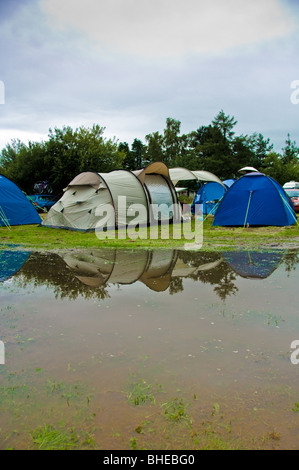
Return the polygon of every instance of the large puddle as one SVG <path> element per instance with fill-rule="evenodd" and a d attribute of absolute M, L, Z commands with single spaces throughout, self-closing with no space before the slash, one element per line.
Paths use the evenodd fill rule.
<path fill-rule="evenodd" d="M 236 252 L 194 252 L 170 250 L 144 251 L 105 250 L 69 251 L 62 254 L 0 250 L 1 340 L 5 355 L 0 366 L 0 449 L 90 448 L 110 450 L 125 449 L 183 449 L 220 448 L 299 449 L 299 365 L 291 362 L 292 342 L 299 339 L 299 318 L 297 294 L 299 280 L 298 251 Z"/>

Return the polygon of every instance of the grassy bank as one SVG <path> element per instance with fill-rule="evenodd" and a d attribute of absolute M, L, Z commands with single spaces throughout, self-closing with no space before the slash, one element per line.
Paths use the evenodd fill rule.
<path fill-rule="evenodd" d="M 86 248 L 116 247 L 123 248 L 170 248 L 191 247 L 195 240 L 178 239 L 174 239 L 170 229 L 170 236 L 166 238 L 162 238 L 161 231 L 159 231 L 157 240 L 149 238 L 149 229 L 143 229 L 142 236 L 147 238 L 133 240 L 128 237 L 121 239 L 117 238 L 117 231 L 115 239 L 105 239 L 99 240 L 94 232 L 83 232 L 49 228 L 35 225 L 28 226 L 5 227 L 0 227 L 0 245 L 2 248 L 6 246 L 17 245 L 26 248 L 31 248 L 48 250 Z M 271 246 L 282 246 L 299 247 L 299 225 L 295 225 L 290 227 L 264 227 L 236 228 L 212 227 L 213 218 L 206 220 L 203 224 L 203 248 L 210 249 L 216 249 L 224 246 L 227 248 L 247 248 L 245 247 L 255 248 Z M 194 229 L 194 220 L 192 223 L 192 232 Z"/>

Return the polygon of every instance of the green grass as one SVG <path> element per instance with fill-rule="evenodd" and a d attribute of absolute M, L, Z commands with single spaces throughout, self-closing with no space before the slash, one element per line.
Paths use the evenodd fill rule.
<path fill-rule="evenodd" d="M 4 227 L 0 227 L 0 246 L 5 247 L 15 245 L 27 248 L 31 248 L 49 250 L 76 248 L 101 248 L 105 247 L 126 248 L 178 248 L 190 243 L 192 246 L 193 240 L 177 239 L 173 239 L 170 232 L 170 239 L 163 239 L 160 231 L 157 239 L 139 239 L 133 240 L 128 237 L 124 239 L 111 239 L 99 240 L 96 236 L 94 232 L 83 232 L 51 228 L 34 225 L 25 225 L 23 226 L 14 226 L 10 228 Z M 234 228 L 224 227 L 212 227 L 213 218 L 208 218 L 203 225 L 203 248 L 215 249 L 219 246 L 234 247 L 257 247 L 262 245 L 281 244 L 289 243 L 294 246 L 299 240 L 299 224 L 288 227 L 254 227 L 246 228 L 238 227 Z M 192 231 L 194 228 L 194 220 L 193 222 Z"/>
<path fill-rule="evenodd" d="M 83 437 L 75 433 L 74 429 L 56 428 L 50 425 L 46 425 L 43 427 L 39 427 L 31 432 L 32 441 L 35 449 L 42 450 L 68 450 L 85 449 L 94 448 L 96 444 L 92 437 L 88 436 Z"/>
<path fill-rule="evenodd" d="M 126 393 L 128 401 L 131 404 L 137 406 L 141 405 L 147 402 L 150 402 L 155 404 L 156 400 L 155 399 L 155 395 L 156 391 L 152 385 L 147 383 L 144 379 L 139 378 L 135 382 L 129 383 L 128 387 L 128 391 Z M 158 387 L 157 391 L 161 391 L 161 387 Z"/>
<path fill-rule="evenodd" d="M 183 399 L 174 398 L 168 402 L 166 402 L 161 405 L 164 410 L 164 414 L 166 418 L 170 421 L 175 422 L 179 422 L 183 421 L 188 425 L 190 425 L 192 421 L 189 415 L 186 410 L 186 406 Z"/>

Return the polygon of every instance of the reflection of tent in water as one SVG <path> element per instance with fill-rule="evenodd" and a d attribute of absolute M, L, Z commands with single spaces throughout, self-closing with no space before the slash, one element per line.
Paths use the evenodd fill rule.
<path fill-rule="evenodd" d="M 64 261 L 78 279 L 84 284 L 91 287 L 98 287 L 110 284 L 132 284 L 139 280 L 152 290 L 157 291 L 164 291 L 168 288 L 173 277 L 187 277 L 201 270 L 210 269 L 217 266 L 223 259 L 197 267 L 185 263 L 179 258 L 177 250 L 165 250 L 161 251 L 141 250 L 133 253 L 121 250 L 103 250 L 90 253 L 76 253 L 63 256 Z"/>
<path fill-rule="evenodd" d="M 226 252 L 222 254 L 225 260 L 236 273 L 242 277 L 246 278 L 255 279 L 264 279 L 270 276 L 277 268 L 283 256 L 283 253 L 278 251 L 264 252 L 251 252 L 243 251 L 239 252 Z"/>
<path fill-rule="evenodd" d="M 8 279 L 16 273 L 23 265 L 29 257 L 30 252 L 16 251 L 4 250 L 0 252 L 0 283 Z"/>

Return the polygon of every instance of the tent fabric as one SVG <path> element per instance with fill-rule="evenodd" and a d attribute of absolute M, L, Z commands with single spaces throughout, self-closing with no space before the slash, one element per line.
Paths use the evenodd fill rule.
<path fill-rule="evenodd" d="M 85 172 L 78 175 L 68 184 L 61 199 L 51 208 L 42 224 L 49 227 L 58 227 L 84 231 L 98 228 L 99 221 L 105 219 L 105 226 L 109 228 L 122 227 L 134 220 L 137 215 L 134 207 L 135 203 L 140 205 L 145 209 L 138 213 L 138 222 L 142 225 L 147 225 L 152 219 L 159 218 L 159 214 L 152 214 L 150 210 L 150 204 L 163 204 L 169 207 L 173 204 L 179 208 L 176 192 L 169 176 L 168 167 L 163 163 L 157 162 L 141 170 L 134 172 L 123 170 L 116 170 L 106 173 Z M 171 218 L 178 215 L 168 210 L 165 217 Z M 111 208 L 107 214 L 107 207 Z"/>
<path fill-rule="evenodd" d="M 258 172 L 253 172 L 244 175 L 233 184 L 226 193 L 217 209 L 213 223 L 213 226 L 287 226 L 296 224 L 296 216 L 292 207 L 281 186 L 274 180 L 270 177 Z"/>
<path fill-rule="evenodd" d="M 179 181 L 195 180 L 204 181 L 213 181 L 218 183 L 222 185 L 221 181 L 217 176 L 212 173 L 205 171 L 192 170 L 192 171 L 188 169 L 180 167 L 175 167 L 177 168 L 173 168 L 169 169 L 169 171 L 170 177 L 175 187 Z"/>
<path fill-rule="evenodd" d="M 150 164 L 146 167 L 140 170 L 133 171 L 133 172 L 144 185 L 146 175 L 153 174 L 158 174 L 163 176 L 167 179 L 170 179 L 170 176 L 168 167 L 162 162 L 155 162 Z"/>
<path fill-rule="evenodd" d="M 151 207 L 151 222 L 156 221 L 162 219 L 169 219 L 169 214 L 173 209 L 173 205 L 176 201 L 170 186 L 165 178 L 161 175 L 155 175 L 146 175 L 145 180 L 145 187 L 147 188 L 150 199 Z"/>
<path fill-rule="evenodd" d="M 225 187 L 216 182 L 209 182 L 201 186 L 194 198 L 191 208 L 192 213 L 196 212 L 194 206 L 203 204 L 202 205 L 203 214 L 214 214 L 217 208 L 219 203 L 222 199 L 226 191 Z"/>
<path fill-rule="evenodd" d="M 127 215 L 128 208 L 134 204 L 140 204 L 147 209 L 148 203 L 144 189 L 138 178 L 130 172 L 125 170 L 116 170 L 106 174 L 101 174 L 110 192 L 115 210 L 115 224 L 118 226 L 126 226 L 126 221 L 129 222 L 135 217 L 135 212 Z M 142 223 L 146 225 L 148 218 L 148 211 L 146 211 L 145 217 Z M 126 198 L 126 203 L 122 204 L 119 198 L 121 196 Z"/>
<path fill-rule="evenodd" d="M 4 176 L 0 174 L 0 226 L 9 226 L 33 224 L 40 224 L 42 220 L 32 204 L 18 186 L 10 180 Z"/>
<path fill-rule="evenodd" d="M 60 200 L 52 206 L 46 217 L 42 223 L 44 226 L 67 228 L 81 230 L 87 230 L 95 228 L 98 219 L 95 214 L 95 209 L 98 207 L 103 207 L 106 205 L 112 205 L 112 200 L 111 195 L 105 183 L 101 180 L 101 186 L 98 190 L 89 185 L 74 185 L 68 186 Z M 108 222 L 113 224 L 113 219 Z"/>
<path fill-rule="evenodd" d="M 98 190 L 100 183 L 101 185 L 101 178 L 99 174 L 94 172 L 83 172 L 75 177 L 69 184 L 68 187 L 75 186 L 81 186 L 88 185 L 93 187 Z"/>
<path fill-rule="evenodd" d="M 232 185 L 236 180 L 234 179 L 228 179 L 223 181 L 222 180 L 223 185 L 225 185 L 227 187 L 231 187 Z"/>
<path fill-rule="evenodd" d="M 237 171 L 240 172 L 238 173 L 245 174 L 253 172 L 258 172 L 258 170 L 256 168 L 249 166 L 245 167 L 244 167 Z"/>
<path fill-rule="evenodd" d="M 178 209 L 178 203 L 177 194 L 171 180 L 168 167 L 162 162 L 155 162 L 150 164 L 145 168 L 141 170 L 133 172 L 143 184 L 149 200 L 149 204 L 152 204 L 149 214 L 150 223 L 163 219 L 168 219 L 172 216 L 176 221 L 180 216 Z M 171 212 L 173 208 L 175 212 Z"/>

